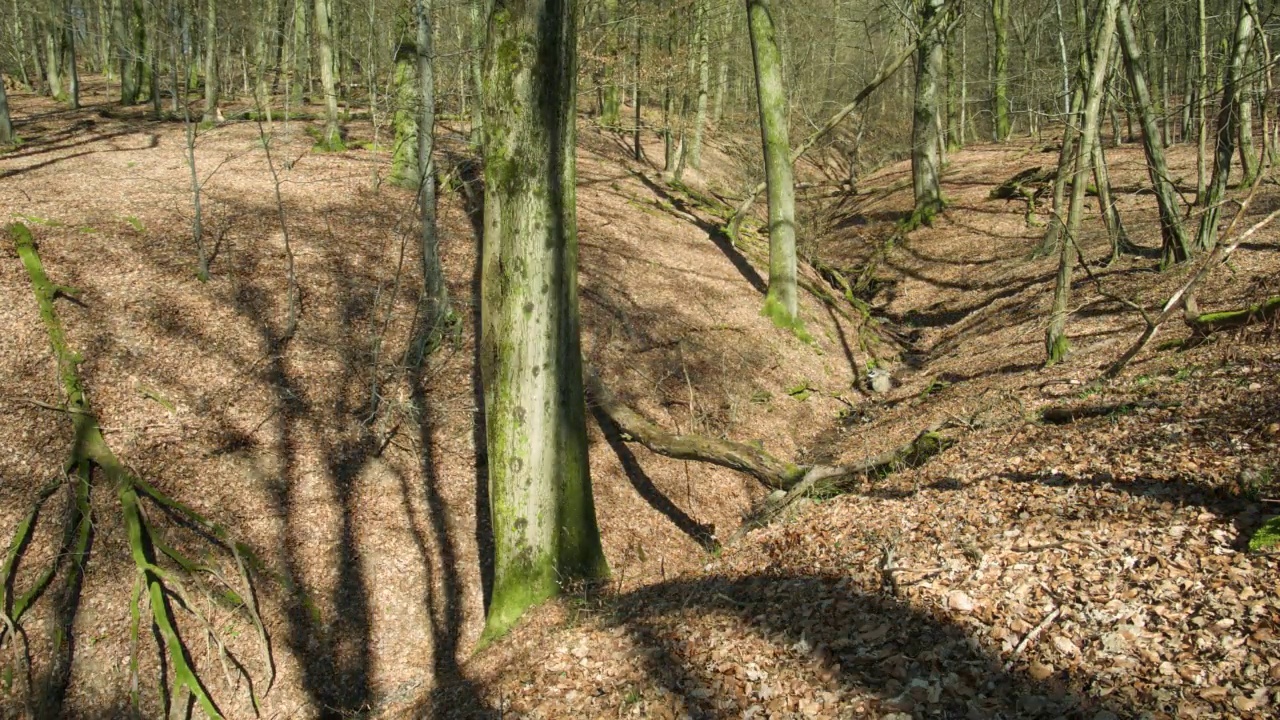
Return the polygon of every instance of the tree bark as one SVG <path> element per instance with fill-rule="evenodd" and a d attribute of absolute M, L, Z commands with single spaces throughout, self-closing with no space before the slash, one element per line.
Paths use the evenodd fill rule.
<path fill-rule="evenodd" d="M 1251 38 L 1254 30 L 1253 17 L 1256 12 L 1255 0 L 1239 0 L 1232 55 L 1227 69 L 1219 112 L 1213 174 L 1204 196 L 1204 208 L 1196 239 L 1196 248 L 1202 251 L 1210 249 L 1216 244 L 1219 207 L 1227 188 L 1237 129 L 1239 105 L 1237 101 L 1237 95 Z"/>
<path fill-rule="evenodd" d="M 1203 206 L 1206 200 L 1208 187 L 1207 180 L 1207 139 L 1208 135 L 1207 122 L 1207 107 L 1209 87 L 1208 54 L 1208 40 L 1206 0 L 1198 0 L 1198 86 L 1196 106 L 1197 120 L 1197 204 Z"/>
<path fill-rule="evenodd" d="M 329 0 L 314 0 L 314 15 L 315 35 L 317 40 L 322 88 L 325 99 L 326 123 L 321 145 L 327 151 L 338 151 L 344 148 L 338 121 L 338 101 L 334 57 L 331 19 L 329 13 Z"/>
<path fill-rule="evenodd" d="M 766 170 L 769 212 L 770 266 L 768 289 L 764 313 L 781 326 L 795 326 L 799 322 L 796 284 L 795 203 L 794 179 L 789 146 L 789 132 L 787 98 L 782 75 L 782 61 L 773 14 L 768 0 L 746 0 L 755 71 L 763 148 Z"/>
<path fill-rule="evenodd" d="M 13 143 L 15 139 L 14 131 L 8 104 L 6 91 L 4 85 L 4 78 L 3 73 L 0 73 L 0 146 L 5 146 Z"/>
<path fill-rule="evenodd" d="M 435 97 L 432 32 L 432 0 L 415 0 L 415 15 L 417 30 L 416 54 L 418 90 L 417 121 L 417 174 L 419 185 L 421 271 L 423 276 L 423 289 L 419 312 L 420 327 L 410 363 L 416 365 L 437 346 L 451 318 L 451 311 L 439 252 L 436 222 L 437 210 L 434 152 Z"/>
<path fill-rule="evenodd" d="M 1003 142 L 1008 138 L 1011 129 L 1008 108 L 1008 33 L 1007 28 L 1009 5 L 1009 0 L 991 0 L 991 11 L 995 37 L 994 50 L 994 86 L 993 113 L 995 120 L 995 134 L 997 142 Z"/>
<path fill-rule="evenodd" d="M 589 471 L 578 307 L 576 201 L 576 0 L 498 0 L 490 17 L 484 65 L 485 239 L 483 245 L 481 367 L 485 399 L 490 497 L 495 551 L 494 584 L 484 637 L 488 640 L 505 632 L 529 606 L 560 592 L 561 584 L 608 575 L 595 516 Z"/>
<path fill-rule="evenodd" d="M 1118 10 L 1119 0 L 1103 0 L 1100 10 L 1102 17 L 1096 19 L 1097 27 L 1091 45 L 1092 65 L 1081 111 L 1081 131 L 1075 156 L 1071 198 L 1065 229 L 1065 236 L 1059 242 L 1059 264 L 1050 321 L 1046 334 L 1047 363 L 1052 364 L 1064 359 L 1068 348 L 1068 342 L 1065 334 L 1070 297 L 1071 279 L 1076 254 L 1075 247 L 1084 207 L 1085 193 L 1090 163 L 1094 155 L 1093 149 L 1098 140 L 1100 112 L 1108 70 L 1106 60 L 1110 57 Z"/>
<path fill-rule="evenodd" d="M 1147 86 L 1145 60 L 1132 23 L 1131 0 L 1122 0 L 1118 16 L 1118 24 L 1128 78 L 1135 96 L 1143 131 L 1143 143 L 1150 179 L 1155 192 L 1159 210 L 1162 234 L 1162 264 L 1185 262 L 1190 256 L 1190 244 L 1182 219 L 1182 209 L 1168 171 L 1158 128 L 1152 109 Z"/>
<path fill-rule="evenodd" d="M 202 120 L 206 123 L 216 122 L 219 118 L 218 106 L 220 93 L 220 81 L 218 65 L 217 44 L 217 0 L 206 0 L 206 13 L 204 34 L 205 52 L 205 108 Z"/>
<path fill-rule="evenodd" d="M 939 103 L 938 82 L 943 73 L 943 52 L 944 36 L 940 28 L 932 21 L 943 12 L 944 0 L 924 0 L 921 6 L 921 24 L 925 29 L 918 38 L 917 63 L 913 109 L 912 154 L 913 189 L 915 202 L 911 224 L 931 223 L 934 215 L 942 209 L 943 201 L 940 186 L 941 164 L 939 140 Z"/>
<path fill-rule="evenodd" d="M 300 107 L 309 92 L 310 64 L 310 44 L 309 13 L 310 5 L 308 0 L 295 0 L 293 9 L 292 66 L 292 75 L 291 100 L 294 105 Z"/>
<path fill-rule="evenodd" d="M 420 180 L 418 161 L 418 130 L 417 115 L 419 104 L 419 81 L 417 71 L 416 37 L 409 34 L 407 25 L 402 28 L 401 37 L 395 54 L 393 82 L 395 97 L 395 109 L 392 120 L 394 135 L 391 172 L 389 179 L 393 184 L 417 190 Z"/>
<path fill-rule="evenodd" d="M 689 163 L 693 168 L 700 168 L 705 128 L 707 119 L 710 65 L 709 50 L 709 41 L 708 0 L 698 0 L 696 15 L 697 19 L 698 79 L 694 132 L 690 148 Z"/>
<path fill-rule="evenodd" d="M 618 9 L 618 0 L 603 0 L 603 16 L 607 26 L 605 30 L 604 70 L 603 75 L 601 125 L 608 128 L 618 128 L 621 124 L 621 89 L 617 81 L 619 65 L 621 61 L 619 52 L 621 31 L 620 16 Z"/>

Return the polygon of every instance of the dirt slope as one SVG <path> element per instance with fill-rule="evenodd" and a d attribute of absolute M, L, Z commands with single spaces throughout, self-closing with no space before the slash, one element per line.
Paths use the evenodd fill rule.
<path fill-rule="evenodd" d="M 411 192 L 384 184 L 388 155 L 364 149 L 318 156 L 297 123 L 272 140 L 303 300 L 298 336 L 283 345 L 285 253 L 258 126 L 232 123 L 204 134 L 198 153 L 215 256 L 211 283 L 196 282 L 182 125 L 60 111 L 36 97 L 12 97 L 24 146 L 0 157 L 0 212 L 32 224 L 51 276 L 85 291 L 81 304 L 59 305 L 91 396 L 118 455 L 165 490 L 232 524 L 276 573 L 259 587 L 279 674 L 263 705 L 265 716 L 428 715 L 563 717 L 761 717 L 968 713 L 974 717 L 1161 712 L 1266 716 L 1278 678 L 1276 558 L 1243 556 L 1239 539 L 1266 510 L 1236 481 L 1274 471 L 1280 350 L 1269 336 L 1222 340 L 1191 352 L 1147 352 L 1107 394 L 1080 399 L 1078 386 L 1135 334 L 1140 320 L 1083 284 L 1071 330 L 1077 354 L 1061 367 L 1040 371 L 1040 323 L 1048 307 L 1051 261 L 1025 261 L 1039 234 L 1023 225 L 1021 206 L 985 198 L 992 185 L 1020 168 L 1053 161 L 1024 147 L 981 147 L 954 155 L 945 188 L 953 209 L 886 256 L 872 307 L 911 352 L 900 359 L 809 293 L 802 309 L 812 346 L 761 319 L 761 240 L 748 238 L 740 252 L 714 234 L 715 215 L 626 156 L 625 142 L 584 126 L 579 159 L 584 331 L 587 358 L 617 393 L 668 427 L 764 442 L 777 455 L 852 460 L 899 444 L 930 422 L 952 416 L 974 426 L 944 456 L 859 494 L 822 503 L 712 555 L 711 536 L 727 537 L 762 490 L 733 472 L 658 458 L 593 428 L 592 463 L 601 527 L 615 579 L 607 593 L 539 609 L 511 638 L 472 658 L 483 617 L 483 488 L 473 369 L 476 211 L 464 184 L 475 175 L 459 133 L 443 129 L 442 245 L 452 295 L 463 324 L 460 337 L 416 377 L 398 370 L 416 294 Z M 56 473 L 71 437 L 64 417 L 30 401 L 56 405 L 60 392 L 25 275 L 9 249 L 0 255 L 0 389 L 0 527 L 11 528 L 41 482 Z M 74 630 L 76 666 L 67 694 L 69 716 L 103 716 L 128 705 L 128 562 L 110 495 L 100 488 L 94 550 Z M 910 201 L 900 192 L 834 205 L 829 229 L 808 239 L 828 258 L 855 265 Z M 1205 307 L 1240 304 L 1276 277 L 1275 231 L 1248 247 L 1203 293 Z M 1154 304 L 1186 275 L 1128 261 L 1096 273 L 1112 292 Z M 1067 398 L 1078 402 L 1153 401 L 1137 412 L 1056 428 L 1032 422 L 1038 405 Z M 216 657 L 195 640 L 193 654 L 230 717 L 251 716 L 245 693 L 223 681 Z M 871 356 L 889 364 L 902 384 L 886 397 L 868 398 L 851 387 Z M 689 184 L 703 193 L 735 188 L 730 161 L 714 146 Z M 1137 241 L 1156 243 L 1150 196 L 1122 193 L 1121 208 Z M 210 606 L 256 679 L 265 674 L 241 620 Z M 158 712 L 156 650 L 145 642 L 141 656 L 145 715 Z M 37 679 L 49 644 L 47 608 L 27 623 Z M 1114 151 L 1116 184 L 1140 182 L 1140 152 Z M 29 568 L 50 559 L 53 521 L 32 544 Z M 867 180 L 867 187 L 889 185 L 907 171 L 896 165 Z M 16 682 L 0 704 L 19 713 L 25 684 Z M 352 140 L 375 140 L 369 123 L 351 123 Z M 1087 256 L 1101 256 L 1104 238 L 1082 238 Z M 1264 214 L 1278 201 L 1270 189 L 1251 212 Z"/>

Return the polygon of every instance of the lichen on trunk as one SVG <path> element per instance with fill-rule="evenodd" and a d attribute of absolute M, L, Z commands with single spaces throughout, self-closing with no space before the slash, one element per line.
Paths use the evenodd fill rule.
<path fill-rule="evenodd" d="M 494 537 L 494 582 L 484 638 L 491 639 L 505 632 L 529 606 L 561 592 L 566 583 L 604 578 L 608 573 L 596 522 L 589 472 L 578 308 L 575 134 L 576 61 L 575 0 L 498 0 L 491 14 L 484 63 L 483 110 L 486 195 L 482 280 L 481 368 L 485 399 L 491 512 Z"/>

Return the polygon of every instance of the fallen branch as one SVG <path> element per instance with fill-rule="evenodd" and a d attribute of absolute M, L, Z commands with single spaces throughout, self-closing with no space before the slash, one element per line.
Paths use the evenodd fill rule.
<path fill-rule="evenodd" d="M 1196 286 L 1207 276 L 1209 272 L 1227 259 L 1239 246 L 1245 240 L 1280 216 L 1280 209 L 1272 212 L 1234 239 L 1230 245 L 1217 245 L 1194 276 L 1170 297 L 1159 316 L 1154 320 L 1148 320 L 1146 329 L 1133 345 L 1103 373 L 1098 382 L 1115 378 L 1123 369 L 1152 339 L 1162 324 L 1175 314 L 1187 301 L 1192 295 Z M 1229 226 L 1225 234 L 1229 235 L 1248 208 L 1261 182 L 1263 175 L 1259 175 Z"/>
<path fill-rule="evenodd" d="M 1202 339 L 1213 333 L 1242 327 L 1256 323 L 1268 322 L 1280 315 L 1280 296 L 1276 296 L 1246 308 L 1217 312 L 1200 314 L 1185 318 L 1187 323 L 1192 329 L 1197 339 Z"/>
<path fill-rule="evenodd" d="M 1061 607 L 1057 607 L 1035 627 L 1026 634 L 1016 647 L 1004 667 L 1005 672 L 1010 672 L 1016 661 L 1023 653 L 1032 641 L 1034 641 L 1062 612 Z"/>
<path fill-rule="evenodd" d="M 676 459 L 706 462 L 742 472 L 755 478 L 768 487 L 785 490 L 793 487 L 804 479 L 810 468 L 779 460 L 759 446 L 695 435 L 684 435 L 670 433 L 621 401 L 606 388 L 594 372 L 586 373 L 587 392 L 594 404 L 619 427 L 624 440 L 637 442 L 653 452 Z"/>
<path fill-rule="evenodd" d="M 0 626 L 0 642 L 14 634 L 23 616 L 53 579 L 62 557 L 69 557 L 74 565 L 66 580 L 68 589 L 74 590 L 83 580 L 88 554 L 91 518 L 95 515 L 89 492 L 97 470 L 116 497 L 129 551 L 140 583 L 130 602 L 132 646 L 131 671 L 136 673 L 137 619 L 145 595 L 152 624 L 173 668 L 174 692 L 189 692 L 209 717 L 222 718 L 190 658 L 188 647 L 178 633 L 172 596 L 209 631 L 209 627 L 193 604 L 180 579 L 189 577 L 199 584 L 199 573 L 213 575 L 229 588 L 213 598 L 244 610 L 260 636 L 268 692 L 274 678 L 274 664 L 244 558 L 253 558 L 251 550 L 234 540 L 225 528 L 145 482 L 121 463 L 105 440 L 77 370 L 82 357 L 70 350 L 53 302 L 60 290 L 46 275 L 29 229 L 20 223 L 7 228 L 31 282 L 56 362 L 66 400 L 64 410 L 72 422 L 74 442 L 62 476 L 72 487 L 71 510 L 65 523 L 62 544 L 54 559 L 24 594 L 10 604 L 0 589 L 0 608 L 11 608 Z M 143 500 L 153 502 L 182 523 L 196 529 L 219 550 L 234 559 L 242 587 L 233 590 L 217 569 L 190 561 L 167 543 L 162 530 L 148 519 Z M 28 515 L 19 523 L 0 571 L 0 588 L 10 587 L 22 553 L 33 536 L 40 506 L 64 483 L 60 481 L 42 490 Z M 259 700 L 246 669 L 230 658 L 247 682 L 255 709 Z M 54 659 L 61 673 L 70 673 L 68 650 L 60 649 L 62 656 Z M 158 565 L 161 556 L 179 566 L 176 570 Z M 75 616 L 73 606 L 62 622 Z M 225 647 L 218 638 L 219 649 L 226 655 Z M 79 597 L 73 591 L 64 597 Z"/>
<path fill-rule="evenodd" d="M 1080 406 L 1052 406 L 1044 408 L 1041 412 L 1041 419 L 1045 422 L 1053 424 L 1068 424 L 1084 419 L 1109 416 L 1133 411 L 1137 409 L 1157 408 L 1164 409 L 1180 406 L 1176 403 L 1163 403 L 1148 401 L 1140 402 L 1127 402 Z"/>

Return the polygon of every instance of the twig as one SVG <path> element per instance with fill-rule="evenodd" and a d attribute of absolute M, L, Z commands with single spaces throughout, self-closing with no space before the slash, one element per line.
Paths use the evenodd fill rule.
<path fill-rule="evenodd" d="M 1004 667 L 1006 673 L 1011 671 L 1016 661 L 1026 649 L 1044 630 L 1049 625 L 1061 614 L 1061 607 L 1056 607 L 1044 620 L 1026 634 L 1016 647 Z"/>

